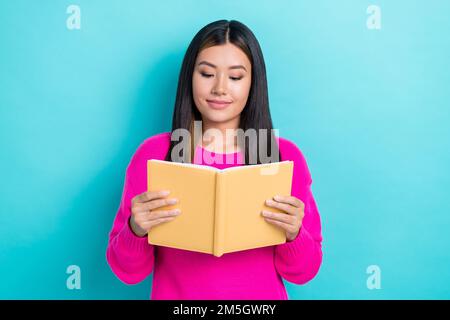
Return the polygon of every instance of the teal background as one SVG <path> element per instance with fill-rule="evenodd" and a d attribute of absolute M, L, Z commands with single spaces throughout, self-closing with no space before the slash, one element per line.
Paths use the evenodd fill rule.
<path fill-rule="evenodd" d="M 170 130 L 178 74 L 184 52 L 196 32 L 207 23 L 223 18 L 240 20 L 249 26 L 260 41 L 266 61 L 271 109 L 274 123 L 281 136 L 293 140 L 305 154 L 312 175 L 314 195 L 322 218 L 324 261 L 316 279 L 303 286 L 286 283 L 290 299 L 450 299 L 450 169 L 450 85 L 449 67 L 450 39 L 449 1 L 322 1 L 172 1 L 11 1 L 0 1 L 0 135 L 1 139 L 0 248 L 0 299 L 149 299 L 152 277 L 135 286 L 126 286 L 114 276 L 105 259 L 108 236 L 121 196 L 125 169 L 138 144 L 151 135 Z M 368 30 L 366 8 L 373 3 L 381 7 L 381 30 Z M 81 7 L 81 30 L 68 30 L 66 9 L 72 3 Z M 81 290 L 68 290 L 66 268 L 73 264 L 81 267 Z M 366 285 L 368 265 L 378 265 L 381 269 L 381 290 L 369 290 Z"/>

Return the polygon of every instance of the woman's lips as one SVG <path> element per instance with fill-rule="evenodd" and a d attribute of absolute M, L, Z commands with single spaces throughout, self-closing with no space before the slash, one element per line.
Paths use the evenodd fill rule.
<path fill-rule="evenodd" d="M 210 100 L 206 100 L 209 106 L 214 109 L 223 109 L 227 107 L 232 103 L 230 102 L 222 101 Z"/>

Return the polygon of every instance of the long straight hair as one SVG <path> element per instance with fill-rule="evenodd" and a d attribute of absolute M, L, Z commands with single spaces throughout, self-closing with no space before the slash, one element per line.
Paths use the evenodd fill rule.
<path fill-rule="evenodd" d="M 252 66 L 251 86 L 246 105 L 240 115 L 239 128 L 246 132 L 247 128 L 256 130 L 256 140 L 250 139 L 249 144 L 245 141 L 243 150 L 245 154 L 244 159 L 244 165 L 259 164 L 265 163 L 260 157 L 260 134 L 266 132 L 265 140 L 268 145 L 263 148 L 270 153 L 266 154 L 269 159 L 274 158 L 271 153 L 272 147 L 278 154 L 278 158 L 281 162 L 281 155 L 272 130 L 273 126 L 269 108 L 268 91 L 265 63 L 260 45 L 251 30 L 241 22 L 234 20 L 218 20 L 203 27 L 194 37 L 185 53 L 180 72 L 172 121 L 172 132 L 177 129 L 184 129 L 190 131 L 190 137 L 194 138 L 194 121 L 201 121 L 202 117 L 194 102 L 192 91 L 192 79 L 198 52 L 209 47 L 231 43 L 241 49 L 247 56 Z M 190 153 L 184 154 L 182 148 L 180 155 L 182 162 L 193 162 L 193 158 L 196 141 L 190 138 Z M 173 161 L 171 156 L 173 148 L 180 142 L 171 140 L 169 149 L 165 161 Z M 256 159 L 256 163 L 250 163 L 250 159 Z"/>

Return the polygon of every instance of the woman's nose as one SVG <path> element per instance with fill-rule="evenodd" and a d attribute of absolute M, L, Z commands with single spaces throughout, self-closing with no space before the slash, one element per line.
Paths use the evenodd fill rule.
<path fill-rule="evenodd" d="M 213 88 L 212 93 L 215 94 L 221 95 L 225 93 L 226 93 L 226 89 L 224 81 L 224 75 L 217 77 L 217 79 Z"/>

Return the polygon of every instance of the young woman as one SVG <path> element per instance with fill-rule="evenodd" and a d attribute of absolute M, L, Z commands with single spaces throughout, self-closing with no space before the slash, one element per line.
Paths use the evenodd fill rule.
<path fill-rule="evenodd" d="M 316 276 L 322 261 L 322 241 L 320 216 L 311 189 L 312 179 L 305 159 L 298 147 L 291 141 L 274 135 L 269 108 L 265 64 L 258 41 L 248 27 L 237 21 L 220 20 L 207 25 L 198 32 L 187 49 L 180 73 L 171 131 L 158 134 L 148 138 L 138 148 L 127 167 L 122 198 L 109 238 L 107 261 L 118 278 L 127 284 L 137 284 L 153 272 L 151 299 L 288 299 L 282 279 L 297 284 L 304 284 Z M 264 136 L 259 135 L 247 144 L 225 132 L 252 129 L 267 134 L 263 148 L 280 161 L 294 160 L 294 172 L 291 194 L 275 196 L 267 201 L 266 206 L 280 209 L 284 213 L 266 212 L 261 213 L 265 220 L 285 231 L 287 243 L 225 254 L 219 258 L 208 254 L 148 244 L 147 236 L 154 226 L 176 219 L 182 212 L 162 208 L 177 201 L 162 190 L 146 192 L 146 160 L 151 159 L 205 164 L 204 158 L 220 159 L 210 165 L 223 169 L 231 166 L 264 163 L 259 142 Z M 196 122 L 201 120 L 202 134 L 199 139 L 189 139 L 190 150 L 182 149 L 181 153 L 175 152 L 178 141 L 173 141 L 174 132 L 181 129 L 193 133 Z M 212 135 L 206 132 L 224 133 Z"/>

